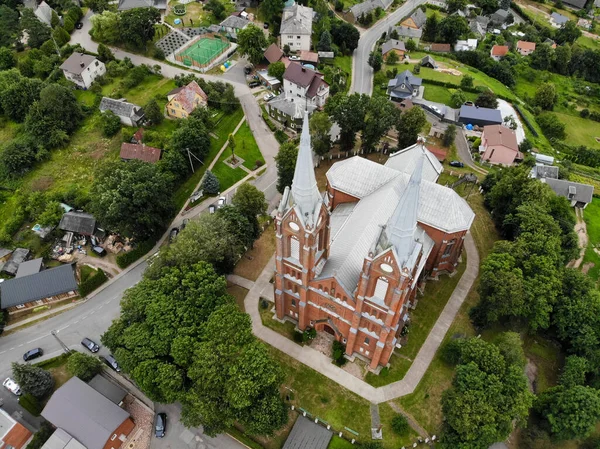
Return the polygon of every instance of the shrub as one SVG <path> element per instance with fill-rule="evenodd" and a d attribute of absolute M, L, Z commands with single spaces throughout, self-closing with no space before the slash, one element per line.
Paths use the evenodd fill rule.
<path fill-rule="evenodd" d="M 86 296 L 108 280 L 108 279 L 105 273 L 102 269 L 98 269 L 97 273 L 87 279 L 81 283 L 79 289 L 79 293 L 82 298 Z"/>
<path fill-rule="evenodd" d="M 589 117 L 590 113 L 589 109 L 585 108 L 580 111 L 580 115 L 582 118 L 586 118 Z"/>
<path fill-rule="evenodd" d="M 288 140 L 288 136 L 285 133 L 285 132 L 279 129 L 277 129 L 274 134 L 276 139 L 280 144 L 284 144 Z"/>
<path fill-rule="evenodd" d="M 19 397 L 18 401 L 21 406 L 30 413 L 34 416 L 40 416 L 42 408 L 37 398 L 29 393 L 25 393 Z M 28 447 L 32 446 L 30 444 Z"/>
<path fill-rule="evenodd" d="M 346 348 L 346 345 L 336 340 L 333 342 L 332 349 L 333 354 L 332 356 L 334 363 L 338 366 L 343 366 L 347 361 L 347 360 L 344 356 Z"/>
<path fill-rule="evenodd" d="M 409 430 L 409 424 L 407 420 L 403 415 L 399 414 L 392 419 L 392 421 L 391 426 L 395 433 L 402 436 L 407 434 Z"/>
<path fill-rule="evenodd" d="M 82 380 L 87 382 L 102 371 L 102 364 L 97 357 L 75 351 L 69 358 L 66 364 L 66 369 L 71 375 L 79 377 Z"/>
<path fill-rule="evenodd" d="M 48 422 L 44 421 L 41 425 L 40 429 L 35 433 L 32 439 L 26 447 L 26 449 L 40 449 L 50 437 L 54 432 L 54 427 Z"/>
<path fill-rule="evenodd" d="M 127 267 L 139 259 L 150 251 L 154 246 L 155 242 L 151 240 L 139 243 L 133 250 L 117 256 L 116 261 L 118 266 L 123 269 Z"/>
<path fill-rule="evenodd" d="M 102 129 L 103 135 L 107 137 L 111 137 L 117 134 L 121 128 L 121 123 L 119 117 L 111 111 L 109 110 L 103 113 L 101 117 L 102 121 Z"/>
<path fill-rule="evenodd" d="M 312 340 L 316 337 L 316 330 L 313 328 L 307 328 L 303 333 L 303 341 L 306 342 Z"/>
<path fill-rule="evenodd" d="M 217 195 L 220 191 L 220 183 L 217 177 L 208 169 L 205 173 L 202 183 L 202 189 L 204 194 L 213 195 Z"/>
<path fill-rule="evenodd" d="M 294 342 L 299 343 L 299 344 L 304 342 L 304 335 L 302 332 L 296 331 L 295 331 L 293 335 L 293 338 Z"/>

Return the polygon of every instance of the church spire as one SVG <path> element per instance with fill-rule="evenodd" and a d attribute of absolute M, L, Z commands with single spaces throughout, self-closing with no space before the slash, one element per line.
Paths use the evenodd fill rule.
<path fill-rule="evenodd" d="M 291 191 L 295 203 L 300 209 L 304 223 L 313 226 L 313 214 L 317 204 L 321 201 L 321 197 L 319 193 L 315 176 L 311 142 L 309 127 L 308 112 L 305 110 L 299 149 Z"/>
<path fill-rule="evenodd" d="M 392 215 L 387 225 L 387 234 L 388 242 L 394 246 L 399 259 L 399 263 L 403 265 L 407 262 L 415 246 L 415 238 L 414 236 L 417 225 L 417 218 L 420 193 L 420 189 L 424 160 L 426 157 L 425 150 L 422 140 L 416 144 L 421 146 L 421 153 L 414 170 L 397 206 Z"/>

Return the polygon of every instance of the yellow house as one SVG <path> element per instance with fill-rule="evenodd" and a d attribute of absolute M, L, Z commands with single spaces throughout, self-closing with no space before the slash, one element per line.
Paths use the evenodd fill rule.
<path fill-rule="evenodd" d="M 186 86 L 174 89 L 167 94 L 168 102 L 166 106 L 168 116 L 174 118 L 187 118 L 191 112 L 199 106 L 206 106 L 207 102 L 207 95 L 199 86 L 196 81 L 193 81 Z"/>

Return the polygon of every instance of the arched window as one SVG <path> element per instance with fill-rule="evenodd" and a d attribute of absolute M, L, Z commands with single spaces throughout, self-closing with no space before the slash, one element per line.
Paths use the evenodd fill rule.
<path fill-rule="evenodd" d="M 451 239 L 453 240 L 449 241 L 444 251 L 443 256 L 443 257 L 447 257 L 451 254 L 455 244 L 456 243 L 456 239 Z"/>
<path fill-rule="evenodd" d="M 298 239 L 294 236 L 290 237 L 290 257 L 299 261 L 300 261 L 300 243 Z"/>
<path fill-rule="evenodd" d="M 379 277 L 376 284 L 375 289 L 373 296 L 382 300 L 382 301 L 386 301 L 385 300 L 389 286 L 388 280 L 382 277 Z"/>

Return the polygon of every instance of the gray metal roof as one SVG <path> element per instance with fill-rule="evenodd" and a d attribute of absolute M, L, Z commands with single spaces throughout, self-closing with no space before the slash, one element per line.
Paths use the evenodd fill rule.
<path fill-rule="evenodd" d="M 0 248 L 0 258 L 3 258 L 11 254 L 13 251 L 8 249 L 2 248 Z"/>
<path fill-rule="evenodd" d="M 78 290 L 78 285 L 76 280 L 73 266 L 69 264 L 46 270 L 36 273 L 4 281 L 0 286 L 0 308 L 4 309 L 65 293 Z"/>
<path fill-rule="evenodd" d="M 422 29 L 416 29 L 404 26 L 396 26 L 398 27 L 394 27 L 400 37 L 416 38 L 420 39 L 422 37 L 422 33 L 423 33 Z"/>
<path fill-rule="evenodd" d="M 271 100 L 268 104 L 268 108 L 273 108 L 279 111 L 284 114 L 296 119 L 302 118 L 305 105 L 303 101 L 294 101 L 286 98 L 285 93 L 283 93 Z M 309 114 L 313 112 L 316 108 L 316 106 L 308 104 L 308 108 Z"/>
<path fill-rule="evenodd" d="M 59 224 L 59 229 L 66 231 L 74 232 L 86 235 L 91 235 L 94 233 L 96 226 L 96 221 L 93 215 L 91 214 L 81 212 L 71 211 L 63 215 Z"/>
<path fill-rule="evenodd" d="M 583 8 L 586 6 L 587 0 L 564 0 L 564 3 L 579 8 Z"/>
<path fill-rule="evenodd" d="M 567 22 L 568 20 L 568 18 L 567 17 L 555 12 L 554 11 L 551 15 L 551 17 L 554 21 L 556 23 L 560 25 L 561 25 Z"/>
<path fill-rule="evenodd" d="M 435 68 L 437 67 L 437 64 L 434 59 L 430 55 L 426 55 L 420 62 L 421 67 L 422 66 L 430 64 L 434 69 Z"/>
<path fill-rule="evenodd" d="M 421 145 L 417 143 L 394 153 L 390 155 L 389 159 L 386 161 L 385 166 L 395 170 L 410 174 L 413 173 L 421 154 Z M 431 152 L 425 148 L 424 151 L 428 162 L 423 166 L 423 179 L 432 182 L 436 182 L 443 170 L 443 166 Z"/>
<path fill-rule="evenodd" d="M 68 57 L 59 68 L 63 70 L 73 74 L 80 74 L 97 59 L 93 56 L 81 53 L 75 52 Z"/>
<path fill-rule="evenodd" d="M 119 407 L 77 377 L 72 377 L 54 393 L 42 412 L 42 416 L 55 426 L 62 428 L 84 445 L 88 449 L 102 449 L 115 430 L 130 416 L 128 412 Z"/>
<path fill-rule="evenodd" d="M 409 17 L 412 18 L 415 24 L 418 28 L 422 28 L 426 21 L 427 17 L 425 13 L 421 8 L 422 7 L 418 7 L 413 13 L 413 14 Z"/>
<path fill-rule="evenodd" d="M 594 191 L 594 187 L 590 185 L 578 183 L 566 180 L 546 178 L 541 181 L 549 185 L 557 195 L 565 197 L 570 201 L 574 201 L 587 204 L 592 201 Z"/>
<path fill-rule="evenodd" d="M 219 24 L 223 27 L 225 27 L 238 29 L 242 29 L 247 26 L 250 22 L 250 21 L 242 17 L 238 16 L 230 15 Z"/>
<path fill-rule="evenodd" d="M 100 374 L 97 374 L 94 378 L 89 381 L 88 385 L 108 399 L 112 402 L 118 405 L 124 399 L 127 394 L 125 390 L 116 384 Z"/>
<path fill-rule="evenodd" d="M 503 23 L 507 18 L 510 11 L 502 9 L 498 9 L 498 10 L 494 12 L 491 16 L 491 20 Z"/>
<path fill-rule="evenodd" d="M 481 120 L 488 121 L 493 121 L 498 123 L 502 123 L 502 116 L 500 110 L 481 107 L 473 106 L 469 106 L 463 105 L 460 109 L 459 115 L 460 119 L 468 120 L 471 119 L 481 121 Z"/>
<path fill-rule="evenodd" d="M 536 164 L 532 169 L 531 173 L 531 177 L 539 179 L 548 178 L 558 179 L 559 167 L 553 166 L 549 166 L 542 164 Z"/>
<path fill-rule="evenodd" d="M 51 22 L 53 9 L 44 1 L 42 1 L 35 10 L 34 13 L 39 20 L 49 26 L 51 26 Z"/>
<path fill-rule="evenodd" d="M 82 444 L 75 439 L 64 430 L 58 427 L 50 437 L 44 444 L 41 449 L 87 449 Z"/>
<path fill-rule="evenodd" d="M 123 11 L 135 8 L 142 7 L 153 7 L 162 10 L 166 9 L 167 0 L 119 0 L 118 5 L 118 10 Z"/>
<path fill-rule="evenodd" d="M 280 30 L 280 34 L 287 34 L 310 35 L 312 32 L 312 22 L 313 12 L 312 8 L 307 7 L 294 3 L 293 6 L 284 8 L 282 16 L 282 20 Z"/>
<path fill-rule="evenodd" d="M 19 265 L 25 261 L 29 257 L 30 251 L 24 248 L 16 248 L 13 252 L 9 260 L 5 264 L 1 270 L 9 274 L 16 275 Z"/>
<path fill-rule="evenodd" d="M 383 43 L 381 47 L 382 55 L 386 55 L 389 51 L 394 50 L 406 51 L 405 45 L 403 41 L 393 39 L 389 39 L 389 40 Z"/>
<path fill-rule="evenodd" d="M 99 107 L 101 112 L 108 110 L 110 110 L 118 116 L 125 117 L 135 117 L 142 108 L 139 106 L 125 101 L 112 99 L 107 97 L 103 97 Z"/>
<path fill-rule="evenodd" d="M 365 14 L 378 8 L 381 8 L 386 11 L 394 0 L 367 0 L 363 2 L 356 4 L 350 8 L 350 11 L 357 20 L 362 14 Z"/>
<path fill-rule="evenodd" d="M 282 449 L 326 449 L 334 433 L 321 426 L 302 416 L 299 415 Z"/>
<path fill-rule="evenodd" d="M 39 258 L 21 263 L 18 268 L 16 274 L 16 278 L 26 276 L 37 273 L 41 271 L 42 267 L 43 258 Z"/>

